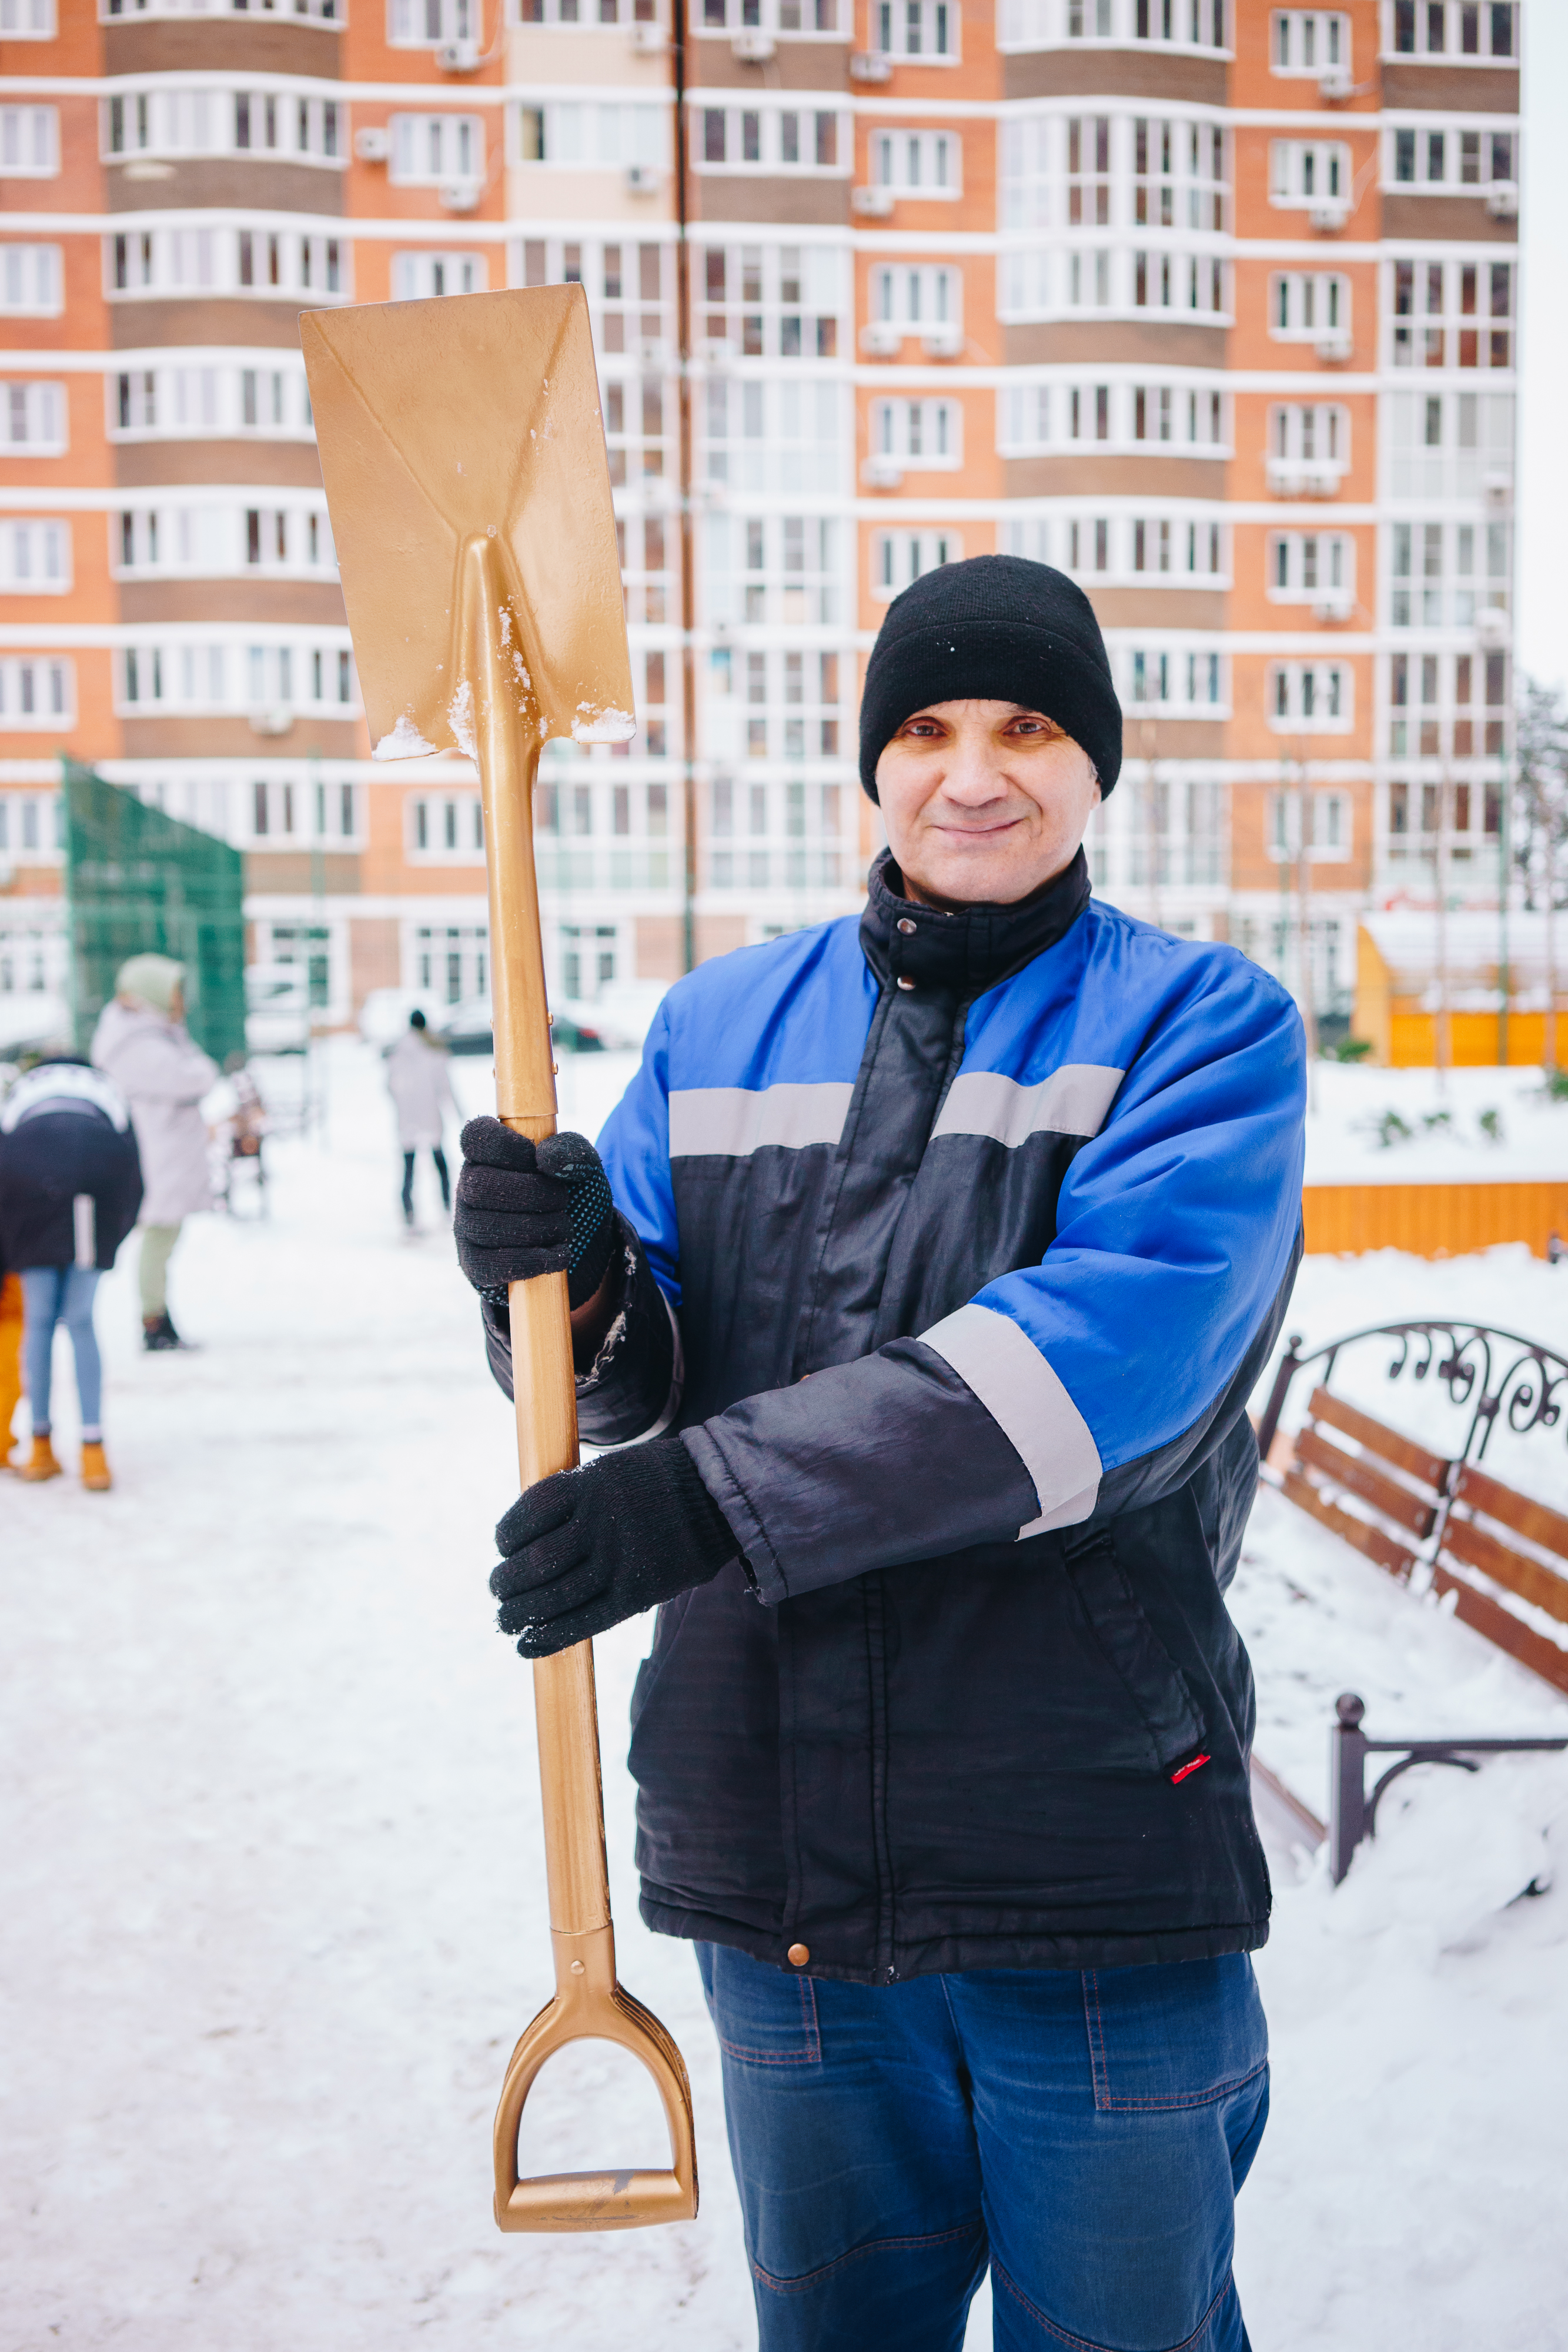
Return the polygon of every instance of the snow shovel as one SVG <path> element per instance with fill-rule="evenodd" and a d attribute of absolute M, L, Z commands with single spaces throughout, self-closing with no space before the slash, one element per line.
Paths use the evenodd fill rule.
<path fill-rule="evenodd" d="M 476 761 L 484 799 L 498 1116 L 535 1141 L 556 1131 L 557 1113 L 533 849 L 532 792 L 542 741 L 554 733 L 590 742 L 630 738 L 632 689 L 613 516 L 586 299 L 578 286 L 306 313 L 300 328 L 325 486 L 363 698 L 377 760 L 457 751 Z M 496 2219 L 503 2231 L 605 2231 L 692 2218 L 698 2205 L 690 2092 L 685 2065 L 671 2035 L 617 1980 L 608 1885 L 591 1643 L 586 1642 L 533 1666 L 556 1993 L 518 2041 L 505 2078 L 495 2126 Z M 661 2093 L 672 2145 L 670 2171 L 616 2168 L 519 2179 L 517 2140 L 525 2098 L 549 2056 L 584 2037 L 612 2041 L 643 2063 Z M 509 1297 L 520 1478 L 525 1487 L 579 1461 L 566 1274 L 512 1284 Z"/>

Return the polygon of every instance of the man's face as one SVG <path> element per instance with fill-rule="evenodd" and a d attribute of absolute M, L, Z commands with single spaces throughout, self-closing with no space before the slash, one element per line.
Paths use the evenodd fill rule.
<path fill-rule="evenodd" d="M 1100 793 L 1089 756 L 1054 721 L 1019 704 L 964 698 L 933 705 L 907 719 L 883 750 L 876 766 L 876 782 L 890 846 L 911 899 L 944 908 L 1020 902 L 1066 868 L 1076 854 Z"/>

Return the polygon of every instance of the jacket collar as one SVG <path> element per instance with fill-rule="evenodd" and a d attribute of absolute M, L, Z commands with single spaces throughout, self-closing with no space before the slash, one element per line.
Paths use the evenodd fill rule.
<path fill-rule="evenodd" d="M 885 848 L 873 864 L 868 880 L 868 903 L 861 918 L 860 937 L 865 958 L 883 987 L 902 977 L 920 987 L 949 988 L 967 1000 L 987 991 L 1058 942 L 1067 932 L 1090 900 L 1091 887 L 1082 849 L 1062 873 L 1032 898 L 1014 907 L 977 906 L 952 914 L 911 902 L 903 896 L 903 877 Z"/>

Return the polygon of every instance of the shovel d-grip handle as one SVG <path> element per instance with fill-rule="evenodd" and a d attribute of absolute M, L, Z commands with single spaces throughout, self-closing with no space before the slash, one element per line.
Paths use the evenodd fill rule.
<path fill-rule="evenodd" d="M 533 1664 L 546 1863 L 557 1990 L 516 2045 L 495 2121 L 496 2221 L 504 2231 L 602 2231 L 692 2218 L 698 2206 L 690 2088 L 681 2055 L 667 2030 L 617 1983 L 606 1860 L 592 1648 L 587 1641 Z M 497 1111 L 507 1125 L 537 1141 L 556 1131 L 557 1113 L 533 848 L 533 788 L 540 742 L 538 726 L 519 704 L 516 672 L 528 654 L 528 616 L 511 587 L 495 540 L 474 537 L 462 549 L 456 586 L 458 680 L 471 688 L 476 753 L 482 786 L 488 878 Z M 517 2138 L 523 2106 L 537 2074 L 554 2052 L 579 2039 L 603 2039 L 622 2048 L 646 2066 L 659 2089 L 670 2133 L 672 2168 L 667 2172 L 627 2168 L 518 2179 Z M 519 1473 L 523 1487 L 578 1463 L 579 1446 L 567 1275 L 561 1271 L 511 1285 L 508 1293 Z"/>

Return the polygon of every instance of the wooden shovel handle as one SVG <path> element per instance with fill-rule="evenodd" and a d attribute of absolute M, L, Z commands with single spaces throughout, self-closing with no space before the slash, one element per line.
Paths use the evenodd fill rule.
<path fill-rule="evenodd" d="M 617 1983 L 607 1874 L 592 1649 L 587 1641 L 534 1664 L 546 1864 L 558 1990 L 518 2042 L 506 2077 L 495 2123 L 496 2220 L 505 2231 L 600 2231 L 692 2217 L 697 2192 L 689 2083 L 678 2050 L 665 2028 Z M 507 1126 L 537 1141 L 556 1131 L 557 1115 L 533 848 L 532 798 L 540 740 L 517 707 L 516 649 L 528 650 L 527 616 L 511 593 L 496 541 L 475 537 L 462 550 L 457 587 L 460 683 L 469 686 L 485 815 L 498 1113 Z M 517 2132 L 528 2091 L 548 2058 L 570 2041 L 608 2039 L 641 2060 L 658 2085 L 670 2132 L 672 2171 L 619 2170 L 518 2180 Z M 519 1474 L 523 1487 L 578 1464 L 579 1447 L 567 1276 L 563 1271 L 510 1286 L 508 1296 Z"/>

